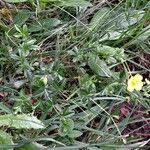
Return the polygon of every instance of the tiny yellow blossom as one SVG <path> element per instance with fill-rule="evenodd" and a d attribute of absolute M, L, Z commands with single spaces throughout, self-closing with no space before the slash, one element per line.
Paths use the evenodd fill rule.
<path fill-rule="evenodd" d="M 131 92 L 133 92 L 135 90 L 140 91 L 141 90 L 143 86 L 143 82 L 142 81 L 143 77 L 139 74 L 134 75 L 136 76 L 131 76 L 129 80 L 128 81 L 128 85 L 127 90 Z"/>

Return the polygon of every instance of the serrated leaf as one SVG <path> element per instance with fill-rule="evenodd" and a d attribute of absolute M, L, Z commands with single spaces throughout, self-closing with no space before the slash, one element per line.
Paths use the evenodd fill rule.
<path fill-rule="evenodd" d="M 0 131 L 0 150 L 6 150 L 5 148 L 3 148 L 2 144 L 13 144 L 12 137 L 12 136 L 5 132 L 1 130 Z M 14 149 L 10 148 L 8 149 L 7 150 L 12 150 Z"/>
<path fill-rule="evenodd" d="M 0 126 L 6 126 L 13 127 L 19 129 L 24 128 L 29 129 L 33 128 L 34 129 L 39 129 L 44 128 L 44 124 L 34 116 L 24 115 L 26 114 L 16 115 L 11 114 L 7 114 L 5 115 L 1 115 L 0 118 Z"/>
<path fill-rule="evenodd" d="M 26 2 L 28 0 L 4 0 L 5 2 L 12 3 L 17 3 Z"/>
<path fill-rule="evenodd" d="M 50 18 L 48 19 L 44 19 L 37 21 L 36 22 L 31 24 L 31 26 L 29 26 L 29 31 L 31 32 L 35 32 L 48 29 L 52 27 L 54 27 L 60 24 L 62 22 L 56 18 Z"/>
<path fill-rule="evenodd" d="M 102 60 L 99 60 L 101 59 L 97 56 L 92 54 L 90 54 L 88 63 L 89 65 L 89 66 L 93 72 L 100 76 L 107 77 L 113 76 L 112 75 L 112 74 L 106 63 Z"/>

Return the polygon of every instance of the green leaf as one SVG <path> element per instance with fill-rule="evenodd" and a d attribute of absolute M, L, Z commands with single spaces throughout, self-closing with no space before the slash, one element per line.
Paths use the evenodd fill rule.
<path fill-rule="evenodd" d="M 122 48 L 116 48 L 105 45 L 99 45 L 101 46 L 97 46 L 97 53 L 101 55 L 99 56 L 101 56 L 107 60 L 109 60 L 110 57 L 111 59 L 111 57 L 120 61 L 124 59 L 125 58 L 124 49 Z"/>
<path fill-rule="evenodd" d="M 51 18 L 47 19 L 44 19 L 37 21 L 34 23 L 33 22 L 29 28 L 30 33 L 31 32 L 35 32 L 43 30 L 47 30 L 48 29 L 56 26 L 60 24 L 62 22 L 56 18 Z"/>
<path fill-rule="evenodd" d="M 19 10 L 15 16 L 14 19 L 14 24 L 16 24 L 20 26 L 24 24 L 25 24 L 25 23 L 29 18 L 31 16 L 31 12 L 28 10 Z"/>
<path fill-rule="evenodd" d="M 73 131 L 74 125 L 74 121 L 73 120 L 69 118 L 66 118 L 62 120 L 60 124 L 60 132 L 61 136 L 62 136 L 71 135 L 69 134 Z"/>
<path fill-rule="evenodd" d="M 97 56 L 93 54 L 90 54 L 89 57 L 89 61 L 88 62 L 89 66 L 93 72 L 100 76 L 107 77 L 113 76 L 112 75 L 112 74 L 106 63 L 102 60 L 99 60 L 101 59 Z"/>
<path fill-rule="evenodd" d="M 7 133 L 1 130 L 0 131 L 0 150 L 5 150 L 7 149 L 3 148 L 2 144 L 13 144 L 12 137 L 13 136 L 11 136 Z M 6 150 L 14 150 L 10 148 L 8 149 Z"/>
<path fill-rule="evenodd" d="M 29 1 L 27 0 L 4 0 L 5 2 L 12 3 L 19 3 Z"/>
<path fill-rule="evenodd" d="M 61 0 L 42 0 L 40 1 L 46 3 L 51 2 L 59 2 Z"/>
<path fill-rule="evenodd" d="M 4 112 L 8 113 L 12 113 L 12 110 L 7 107 L 7 106 L 2 103 L 4 102 L 0 102 L 0 109 Z"/>
<path fill-rule="evenodd" d="M 95 14 L 90 23 L 90 28 L 93 29 L 97 26 L 99 26 L 104 23 L 109 16 L 109 13 L 110 9 L 106 7 L 105 7 L 103 8 L 102 8 Z"/>
<path fill-rule="evenodd" d="M 68 136 L 72 138 L 76 138 L 82 135 L 83 133 L 77 130 L 73 130 Z"/>
<path fill-rule="evenodd" d="M 139 44 L 141 42 L 145 41 L 147 38 L 148 40 L 148 38 L 150 35 L 150 25 L 146 26 L 141 32 L 141 34 L 139 34 L 139 36 L 132 42 L 130 43 L 133 44 Z"/>
<path fill-rule="evenodd" d="M 118 31 L 120 32 L 116 31 L 115 31 L 111 30 L 113 31 L 108 31 L 103 37 L 99 39 L 99 43 L 100 42 L 107 40 L 116 40 L 120 38 L 122 36 L 123 32 L 124 31 Z"/>
<path fill-rule="evenodd" d="M 93 5 L 89 2 L 84 0 L 65 0 L 61 2 L 61 5 L 65 6 L 76 7 L 80 6 L 81 7 L 88 7 Z"/>
<path fill-rule="evenodd" d="M 102 150 L 96 147 L 89 147 L 86 149 L 91 150 Z"/>
<path fill-rule="evenodd" d="M 24 115 L 26 114 L 19 115 L 7 114 L 5 115 L 1 115 L 0 118 L 0 126 L 6 126 L 13 127 L 19 129 L 24 128 L 29 129 L 33 128 L 34 129 L 39 129 L 44 128 L 44 124 L 34 116 Z"/>
<path fill-rule="evenodd" d="M 133 11 L 129 11 L 127 15 L 126 12 L 121 13 L 119 17 L 117 19 L 117 26 L 123 28 L 127 28 L 132 25 L 133 25 L 141 20 L 145 12 L 143 11 L 131 10 Z"/>
<path fill-rule="evenodd" d="M 32 143 L 23 145 L 24 146 L 14 149 L 17 150 L 44 150 L 44 147 L 41 145 L 35 142 Z"/>

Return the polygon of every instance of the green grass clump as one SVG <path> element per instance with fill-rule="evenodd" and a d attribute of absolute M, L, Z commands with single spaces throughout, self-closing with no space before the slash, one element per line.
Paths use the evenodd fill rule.
<path fill-rule="evenodd" d="M 150 142 L 149 138 L 150 120 L 149 109 L 150 111 L 150 64 L 149 60 L 150 56 L 149 38 L 150 32 L 150 2 L 147 0 L 106 0 L 102 1 L 76 0 L 41 0 L 37 1 L 29 0 L 5 0 L 0 3 L 0 101 L 0 150 L 6 149 L 11 150 L 76 150 L 85 149 L 89 150 L 122 149 L 133 149 L 148 148 Z M 129 81 L 131 86 L 138 86 L 143 83 L 142 89 L 137 88 L 133 91 L 128 91 Z M 134 79 L 135 74 L 141 74 L 142 81 Z"/>

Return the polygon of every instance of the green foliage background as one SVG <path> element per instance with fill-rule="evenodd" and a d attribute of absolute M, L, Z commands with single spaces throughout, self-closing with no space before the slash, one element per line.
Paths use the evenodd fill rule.
<path fill-rule="evenodd" d="M 120 105 L 128 101 L 134 106 L 141 105 L 146 109 L 144 110 L 148 112 L 150 108 L 150 103 L 149 99 L 150 93 L 150 86 L 146 83 L 141 91 L 135 91 L 131 94 L 127 89 L 127 81 L 131 74 L 139 73 L 145 78 L 149 78 L 150 68 L 149 58 L 150 50 L 149 44 L 150 26 L 149 22 L 150 16 L 150 4 L 149 0 L 106 0 L 102 1 L 74 0 L 5 0 L 0 3 L 0 101 L 0 149 L 17 150 L 71 150 L 86 149 L 90 150 L 121 149 L 128 149 L 148 146 L 149 140 L 137 135 L 133 136 L 129 136 L 123 133 L 124 129 L 130 124 L 141 120 L 133 116 L 134 107 L 128 116 L 120 120 Z M 143 118 L 143 121 L 149 122 L 149 118 Z M 140 59 L 140 63 L 136 60 Z"/>

